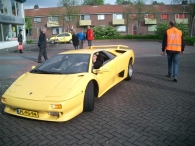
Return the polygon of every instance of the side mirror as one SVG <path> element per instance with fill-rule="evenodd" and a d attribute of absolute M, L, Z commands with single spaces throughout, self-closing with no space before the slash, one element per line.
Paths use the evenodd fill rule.
<path fill-rule="evenodd" d="M 33 69 L 37 66 L 32 66 L 31 69 Z"/>

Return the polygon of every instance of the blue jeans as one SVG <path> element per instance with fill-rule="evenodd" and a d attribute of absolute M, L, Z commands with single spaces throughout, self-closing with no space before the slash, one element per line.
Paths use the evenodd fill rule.
<path fill-rule="evenodd" d="M 173 76 L 174 79 L 177 79 L 178 73 L 178 65 L 179 57 L 179 53 L 176 54 L 172 53 L 167 53 L 168 63 L 168 75 L 170 76 L 174 75 Z M 172 64 L 173 66 L 173 74 L 172 73 Z"/>
<path fill-rule="evenodd" d="M 88 40 L 88 46 L 92 46 L 92 40 Z"/>

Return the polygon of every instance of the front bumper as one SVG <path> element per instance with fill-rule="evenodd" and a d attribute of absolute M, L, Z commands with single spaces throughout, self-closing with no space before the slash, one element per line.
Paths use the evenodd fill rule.
<path fill-rule="evenodd" d="M 3 96 L 6 98 L 6 102 L 1 102 L 6 105 L 6 106 L 4 110 L 6 113 L 22 117 L 38 120 L 51 121 L 60 122 L 69 120 L 81 113 L 83 111 L 83 107 L 84 93 L 82 93 L 70 99 L 70 100 L 58 102 L 46 101 L 37 101 L 21 99 L 8 96 L 7 97 Z M 18 113 L 18 109 L 19 111 L 20 109 L 27 110 L 25 111 L 30 111 L 38 113 L 38 116 L 34 117 L 32 116 L 22 115 Z M 60 104 L 62 105 L 62 109 L 52 109 L 51 105 L 53 104 Z"/>

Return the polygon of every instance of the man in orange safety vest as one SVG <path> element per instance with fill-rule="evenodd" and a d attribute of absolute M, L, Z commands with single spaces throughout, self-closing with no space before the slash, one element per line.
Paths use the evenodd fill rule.
<path fill-rule="evenodd" d="M 182 32 L 175 27 L 176 24 L 175 21 L 172 21 L 169 23 L 170 27 L 166 32 L 163 39 L 162 46 L 162 53 L 163 57 L 165 54 L 165 50 L 166 50 L 168 61 L 168 73 L 167 77 L 171 78 L 173 76 L 174 79 L 172 80 L 175 82 L 177 82 L 178 72 L 178 64 L 179 54 L 181 53 L 183 54 L 184 49 L 185 45 L 184 45 Z M 173 73 L 172 70 L 172 65 L 173 67 Z"/>

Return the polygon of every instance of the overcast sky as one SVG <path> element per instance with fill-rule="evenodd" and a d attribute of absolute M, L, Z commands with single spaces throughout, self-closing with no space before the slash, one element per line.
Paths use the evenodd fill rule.
<path fill-rule="evenodd" d="M 59 2 L 59 0 L 26 0 L 26 2 L 24 4 L 24 8 L 27 9 L 33 9 L 34 7 L 34 5 L 38 4 L 40 8 L 49 7 L 57 7 Z M 166 4 L 170 4 L 171 0 L 156 0 L 158 2 L 164 2 Z M 111 4 L 115 4 L 115 0 L 105 0 L 105 4 L 109 3 Z M 147 0 L 148 3 L 152 3 L 150 2 L 155 1 L 155 0 Z"/>

